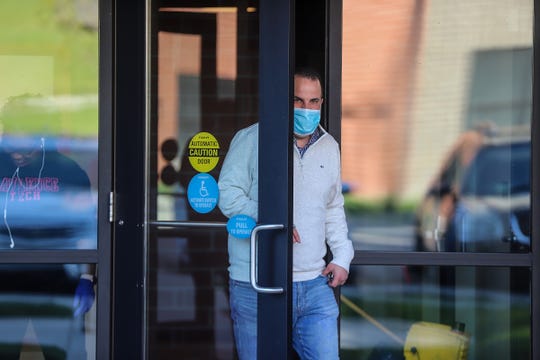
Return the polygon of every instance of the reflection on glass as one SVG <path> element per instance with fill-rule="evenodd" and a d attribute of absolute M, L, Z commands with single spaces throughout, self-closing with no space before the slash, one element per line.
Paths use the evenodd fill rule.
<path fill-rule="evenodd" d="M 151 262 L 157 265 L 149 270 L 150 282 L 153 286 L 152 297 L 149 304 L 149 322 L 147 331 L 149 335 L 149 347 L 154 354 L 159 353 L 159 358 L 175 358 L 180 351 L 185 357 L 206 359 L 215 358 L 230 359 L 234 357 L 234 344 L 228 297 L 228 280 L 227 265 L 228 257 L 224 239 L 227 235 L 225 229 L 210 231 L 205 229 L 187 230 L 162 233 L 150 239 L 154 245 L 150 250 Z"/>
<path fill-rule="evenodd" d="M 345 0 L 343 17 L 342 177 L 348 191 L 346 198 L 351 235 L 357 249 L 412 251 L 523 252 L 530 251 L 530 185 L 528 181 L 530 170 L 530 130 L 532 102 L 532 0 L 493 4 L 477 1 L 444 1 L 374 4 Z"/>
<path fill-rule="evenodd" d="M 222 228 L 152 228 L 148 247 L 149 261 L 148 352 L 162 359 L 181 357 L 207 359 L 230 359 L 235 357 L 235 353 L 228 299 L 227 269 L 228 265 L 226 219 L 217 207 L 210 209 L 196 205 L 200 199 L 216 199 L 217 191 L 210 176 L 217 181 L 227 148 L 235 132 L 257 120 L 258 39 L 258 15 L 254 9 L 241 6 L 195 8 L 190 1 L 176 1 L 177 7 L 157 8 L 152 37 L 154 41 L 152 58 L 155 62 L 152 86 L 152 103 L 158 105 L 151 109 L 153 126 L 151 155 L 152 159 L 149 207 L 151 220 L 188 222 L 192 225 L 211 222 L 223 224 Z"/>
<path fill-rule="evenodd" d="M 423 199 L 418 211 L 417 245 L 419 250 L 438 251 L 519 252 L 529 251 L 530 247 L 530 156 L 531 152 L 530 141 L 526 136 L 501 136 L 475 131 L 463 134 L 459 145 L 455 147 Z"/>
<path fill-rule="evenodd" d="M 2 264 L 0 268 L 0 273 L 3 280 L 0 288 L 0 359 L 95 359 L 95 333 L 96 323 L 94 306 L 83 316 L 74 316 L 74 295 L 81 273 L 87 265 L 65 264 Z"/>
<path fill-rule="evenodd" d="M 341 356 L 345 359 L 426 359 L 445 358 L 474 360 L 499 358 L 504 359 L 530 359 L 530 315 L 529 268 L 427 267 L 361 266 L 352 268 L 350 285 L 343 286 L 341 294 Z"/>
<path fill-rule="evenodd" d="M 30 136 L 26 137 L 3 135 L 0 147 L 0 171 L 3 212 L 3 225 L 0 229 L 0 248 L 31 249 L 87 249 L 96 247 L 95 205 L 93 201 L 90 183 L 87 173 L 71 158 L 59 152 L 54 138 Z M 69 142 L 72 151 L 80 144 L 73 140 Z M 0 119 L 5 119 L 0 114 Z"/>
<path fill-rule="evenodd" d="M 9 0 L 1 2 L 0 43 L 3 50 L 0 56 L 0 181 L 0 195 L 4 219 L 0 225 L 0 249 L 95 249 L 97 245 L 96 236 L 97 146 L 98 111 L 98 24 L 97 1 L 64 0 L 59 3 L 53 2 L 31 1 L 21 7 L 18 1 Z"/>

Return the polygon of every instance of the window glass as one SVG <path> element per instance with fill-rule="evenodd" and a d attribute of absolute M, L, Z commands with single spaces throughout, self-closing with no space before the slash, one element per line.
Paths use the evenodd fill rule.
<path fill-rule="evenodd" d="M 413 251 L 530 252 L 530 136 L 532 87 L 533 2 L 529 0 L 488 2 L 484 1 L 368 2 L 343 0 L 342 178 L 347 192 L 346 201 L 351 236 L 357 249 Z"/>
<path fill-rule="evenodd" d="M 21 5 L 20 1 L 8 0 L 0 2 L 0 79 L 0 191 L 3 219 L 0 223 L 0 249 L 96 249 L 97 136 L 98 124 L 98 0 L 66 0 L 48 1 L 30 0 Z"/>
<path fill-rule="evenodd" d="M 80 276 L 89 265 L 77 264 L 1 264 L 0 269 L 2 280 L 0 287 L 0 358 L 5 359 L 95 359 L 95 353 L 96 305 L 92 306 L 88 312 L 81 316 L 74 316 L 74 294 L 78 284 Z"/>
<path fill-rule="evenodd" d="M 341 359 L 464 359 L 474 360 L 499 358 L 504 359 L 530 359 L 530 294 L 529 290 L 530 272 L 528 268 L 458 267 L 409 267 L 387 266 L 356 266 L 351 271 L 351 280 L 341 290 Z"/>
<path fill-rule="evenodd" d="M 170 221 L 184 224 L 177 227 L 158 226 L 150 228 L 148 248 L 148 296 L 147 317 L 148 353 L 157 358 L 233 359 L 236 355 L 229 305 L 227 234 L 227 219 L 217 207 L 219 173 L 232 138 L 238 130 L 254 123 L 258 117 L 258 42 L 259 38 L 258 1 L 239 2 L 233 6 L 198 7 L 191 1 L 180 0 L 161 7 L 156 2 L 156 11 L 152 13 L 152 37 L 151 128 L 156 130 L 150 134 L 150 179 L 149 216 L 151 220 Z"/>

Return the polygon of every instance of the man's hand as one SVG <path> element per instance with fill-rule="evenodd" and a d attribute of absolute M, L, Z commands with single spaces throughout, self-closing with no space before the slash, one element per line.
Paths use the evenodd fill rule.
<path fill-rule="evenodd" d="M 75 292 L 73 304 L 74 311 L 73 315 L 76 317 L 89 311 L 92 306 L 94 301 L 95 295 L 94 289 L 92 281 L 86 278 L 81 277 L 81 278 Z"/>
<path fill-rule="evenodd" d="M 301 243 L 300 235 L 299 234 L 296 228 L 297 227 L 293 227 L 293 243 Z"/>
<path fill-rule="evenodd" d="M 346 281 L 348 277 L 348 273 L 345 269 L 340 266 L 333 263 L 329 263 L 322 273 L 323 276 L 327 276 L 331 273 L 328 284 L 334 288 L 343 285 Z"/>

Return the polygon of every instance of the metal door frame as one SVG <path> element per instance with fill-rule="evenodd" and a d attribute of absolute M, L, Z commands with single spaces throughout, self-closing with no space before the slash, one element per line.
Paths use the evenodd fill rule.
<path fill-rule="evenodd" d="M 294 1 L 284 0 L 260 0 L 259 37 L 259 150 L 259 224 L 283 224 L 287 230 L 261 233 L 258 250 L 259 280 L 263 286 L 280 287 L 286 290 L 280 294 L 258 294 L 258 359 L 289 359 L 292 355 L 291 327 L 292 315 L 292 242 L 287 239 L 292 239 L 292 157 L 292 128 L 289 121 L 292 117 L 294 46 Z"/>

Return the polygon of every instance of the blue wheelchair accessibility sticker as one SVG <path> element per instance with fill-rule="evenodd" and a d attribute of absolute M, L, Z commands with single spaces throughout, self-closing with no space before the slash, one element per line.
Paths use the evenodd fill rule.
<path fill-rule="evenodd" d="M 231 217 L 227 223 L 227 229 L 230 235 L 242 239 L 249 238 L 253 229 L 257 224 L 254 219 L 246 215 L 239 214 Z"/>
<path fill-rule="evenodd" d="M 199 213 L 207 213 L 213 210 L 217 206 L 219 192 L 217 183 L 213 177 L 206 173 L 199 173 L 191 179 L 187 189 L 188 201 L 193 210 Z"/>

